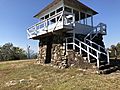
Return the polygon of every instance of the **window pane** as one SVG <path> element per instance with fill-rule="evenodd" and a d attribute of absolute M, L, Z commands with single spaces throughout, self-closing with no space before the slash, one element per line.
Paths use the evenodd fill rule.
<path fill-rule="evenodd" d="M 44 20 L 44 17 L 42 17 L 41 20 Z"/>
<path fill-rule="evenodd" d="M 55 15 L 55 11 L 54 11 L 50 13 L 50 17 L 51 16 Z"/>
<path fill-rule="evenodd" d="M 75 15 L 75 21 L 79 21 L 79 11 L 75 10 L 73 10 L 73 12 Z"/>
<path fill-rule="evenodd" d="M 92 25 L 91 16 L 92 15 L 87 14 L 87 25 L 91 25 L 90 26 Z"/>
<path fill-rule="evenodd" d="M 72 13 L 72 9 L 67 7 L 65 7 L 65 11 Z"/>
<path fill-rule="evenodd" d="M 45 19 L 49 18 L 49 14 L 45 16 Z"/>
<path fill-rule="evenodd" d="M 85 13 L 81 12 L 81 16 L 80 14 L 81 18 L 81 19 L 85 19 Z"/>
<path fill-rule="evenodd" d="M 56 10 L 58 11 L 56 11 L 57 13 L 62 11 L 63 9 L 63 7 L 60 8 Z"/>

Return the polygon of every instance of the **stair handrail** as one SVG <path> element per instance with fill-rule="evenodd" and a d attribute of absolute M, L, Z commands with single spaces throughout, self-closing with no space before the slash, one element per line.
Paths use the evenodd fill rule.
<path fill-rule="evenodd" d="M 85 51 L 88 55 L 87 56 L 89 62 L 90 62 L 89 55 L 90 55 L 97 59 L 97 66 L 99 69 L 99 61 L 98 56 L 99 58 L 99 53 L 97 52 L 101 52 L 93 48 L 97 53 L 97 56 L 93 55 L 92 53 L 88 52 L 90 46 L 89 46 L 85 43 L 82 42 L 77 39 L 74 40 L 80 41 L 79 42 L 80 45 L 77 45 L 77 44 L 73 42 L 74 43 L 66 43 L 66 45 L 67 45 L 71 44 L 77 46 L 80 50 L 81 52 L 81 50 Z M 87 46 L 87 50 L 83 49 L 85 48 L 80 47 L 81 45 L 82 44 L 86 46 Z M 73 37 L 71 38 L 75 39 Z"/>
<path fill-rule="evenodd" d="M 100 48 L 104 49 L 106 51 L 108 50 L 104 47 L 88 39 L 85 40 L 88 41 L 88 42 L 93 44 L 99 47 L 98 48 L 100 51 Z"/>
<path fill-rule="evenodd" d="M 98 34 L 99 33 L 103 32 L 104 30 L 106 35 L 106 28 L 107 28 L 106 24 L 102 23 L 99 23 L 97 26 L 93 27 L 93 30 L 89 32 L 85 38 L 84 39 L 84 43 L 85 41 L 91 34 L 95 33 L 95 35 L 91 38 L 89 39 L 91 40 L 95 38 Z M 104 28 L 103 29 L 103 27 L 104 27 Z"/>
<path fill-rule="evenodd" d="M 81 50 L 85 51 L 88 55 L 87 56 L 89 63 L 90 61 L 89 57 L 90 59 L 89 55 L 93 56 L 96 60 L 97 58 L 97 67 L 99 68 L 100 65 L 99 62 L 100 64 L 99 59 L 99 55 L 102 54 L 106 55 L 108 60 L 109 58 L 108 57 L 108 52 L 107 54 L 96 49 L 91 46 L 90 46 L 87 44 L 83 42 L 76 38 L 71 37 L 67 37 L 66 40 L 66 48 L 67 50 L 67 45 L 71 45 L 70 44 L 77 46 L 80 50 L 81 53 Z M 70 43 L 67 43 L 67 39 L 70 39 L 68 38 L 72 38 L 75 39 L 72 41 L 76 41 L 75 40 L 79 42 L 80 45 L 78 45 L 74 42 Z M 89 49 L 91 49 L 95 51 L 97 55 L 96 57 L 93 53 L 89 52 Z M 85 45 L 87 48 L 87 50 L 81 47 L 81 44 Z M 109 59 L 108 61 L 109 64 Z"/>

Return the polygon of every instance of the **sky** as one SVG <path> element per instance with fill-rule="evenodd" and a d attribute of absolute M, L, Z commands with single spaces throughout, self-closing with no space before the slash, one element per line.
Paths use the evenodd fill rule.
<path fill-rule="evenodd" d="M 32 40 L 27 39 L 27 31 L 26 33 L 27 28 L 38 22 L 39 20 L 35 18 L 32 17 L 48 4 L 54 0 L 0 0 L 0 45 L 2 45 L 9 42 L 15 44 L 13 45 L 18 46 L 22 48 L 26 49 L 28 45 L 31 46 L 31 49 L 36 51 L 37 53 L 38 49 L 38 41 Z M 110 47 L 113 44 L 118 44 L 116 43 L 120 42 L 120 28 L 119 30 L 120 22 L 120 0 L 80 0 L 81 2 L 95 10 L 100 14 L 94 16 L 94 24 L 96 25 L 102 22 L 106 24 L 107 24 L 107 33 L 108 33 L 105 37 L 104 35 L 104 39 L 106 47 Z"/>

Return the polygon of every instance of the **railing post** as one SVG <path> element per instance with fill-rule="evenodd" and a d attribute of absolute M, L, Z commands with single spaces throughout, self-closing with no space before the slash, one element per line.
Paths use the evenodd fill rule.
<path fill-rule="evenodd" d="M 62 13 L 62 21 L 64 27 L 64 10 Z"/>
<path fill-rule="evenodd" d="M 99 69 L 100 64 L 99 66 L 99 53 L 97 51 L 97 66 Z"/>
<path fill-rule="evenodd" d="M 90 54 L 89 49 L 89 47 L 87 45 L 87 56 L 89 64 L 90 62 L 90 57 L 89 52 Z"/>
<path fill-rule="evenodd" d="M 75 44 L 74 46 L 75 40 L 74 36 L 75 38 L 75 36 L 73 34 L 73 50 L 75 50 Z"/>
<path fill-rule="evenodd" d="M 80 50 L 80 54 L 82 54 L 81 49 L 81 43 L 79 41 Z"/>
<path fill-rule="evenodd" d="M 48 29 L 48 19 L 46 19 L 46 32 Z"/>
<path fill-rule="evenodd" d="M 65 51 L 64 55 L 66 55 L 67 51 L 67 38 L 65 38 L 65 43 L 63 44 L 64 46 Z"/>
<path fill-rule="evenodd" d="M 68 48 L 67 45 L 68 45 L 67 42 L 67 37 L 65 40 L 65 44 L 66 50 L 66 52 Z"/>
<path fill-rule="evenodd" d="M 100 46 L 98 46 L 98 50 L 100 51 Z"/>
<path fill-rule="evenodd" d="M 34 31 L 35 35 L 37 35 L 37 25 L 34 26 L 35 30 Z"/>
<path fill-rule="evenodd" d="M 109 54 L 109 50 L 107 50 L 107 59 L 109 65 L 110 63 Z"/>

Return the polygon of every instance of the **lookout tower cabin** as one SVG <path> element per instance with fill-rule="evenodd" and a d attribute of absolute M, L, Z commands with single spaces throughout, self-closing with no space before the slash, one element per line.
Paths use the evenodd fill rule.
<path fill-rule="evenodd" d="M 106 49 L 105 48 L 103 40 L 103 35 L 106 35 L 106 24 L 100 23 L 96 26 L 95 27 L 93 22 L 94 15 L 98 14 L 96 11 L 83 4 L 77 0 L 54 0 L 54 1 L 44 8 L 38 13 L 33 17 L 37 18 L 40 21 L 27 29 L 28 38 L 31 39 L 35 40 L 39 40 L 39 55 L 38 57 L 41 63 L 52 63 L 58 65 L 58 64 L 61 65 L 64 63 L 64 65 L 69 65 L 69 66 L 77 62 L 80 59 L 77 57 L 82 57 L 87 63 L 91 63 L 95 62 L 96 63 L 96 67 L 100 68 L 101 67 L 104 65 L 108 65 L 109 63 L 109 55 Z"/>

